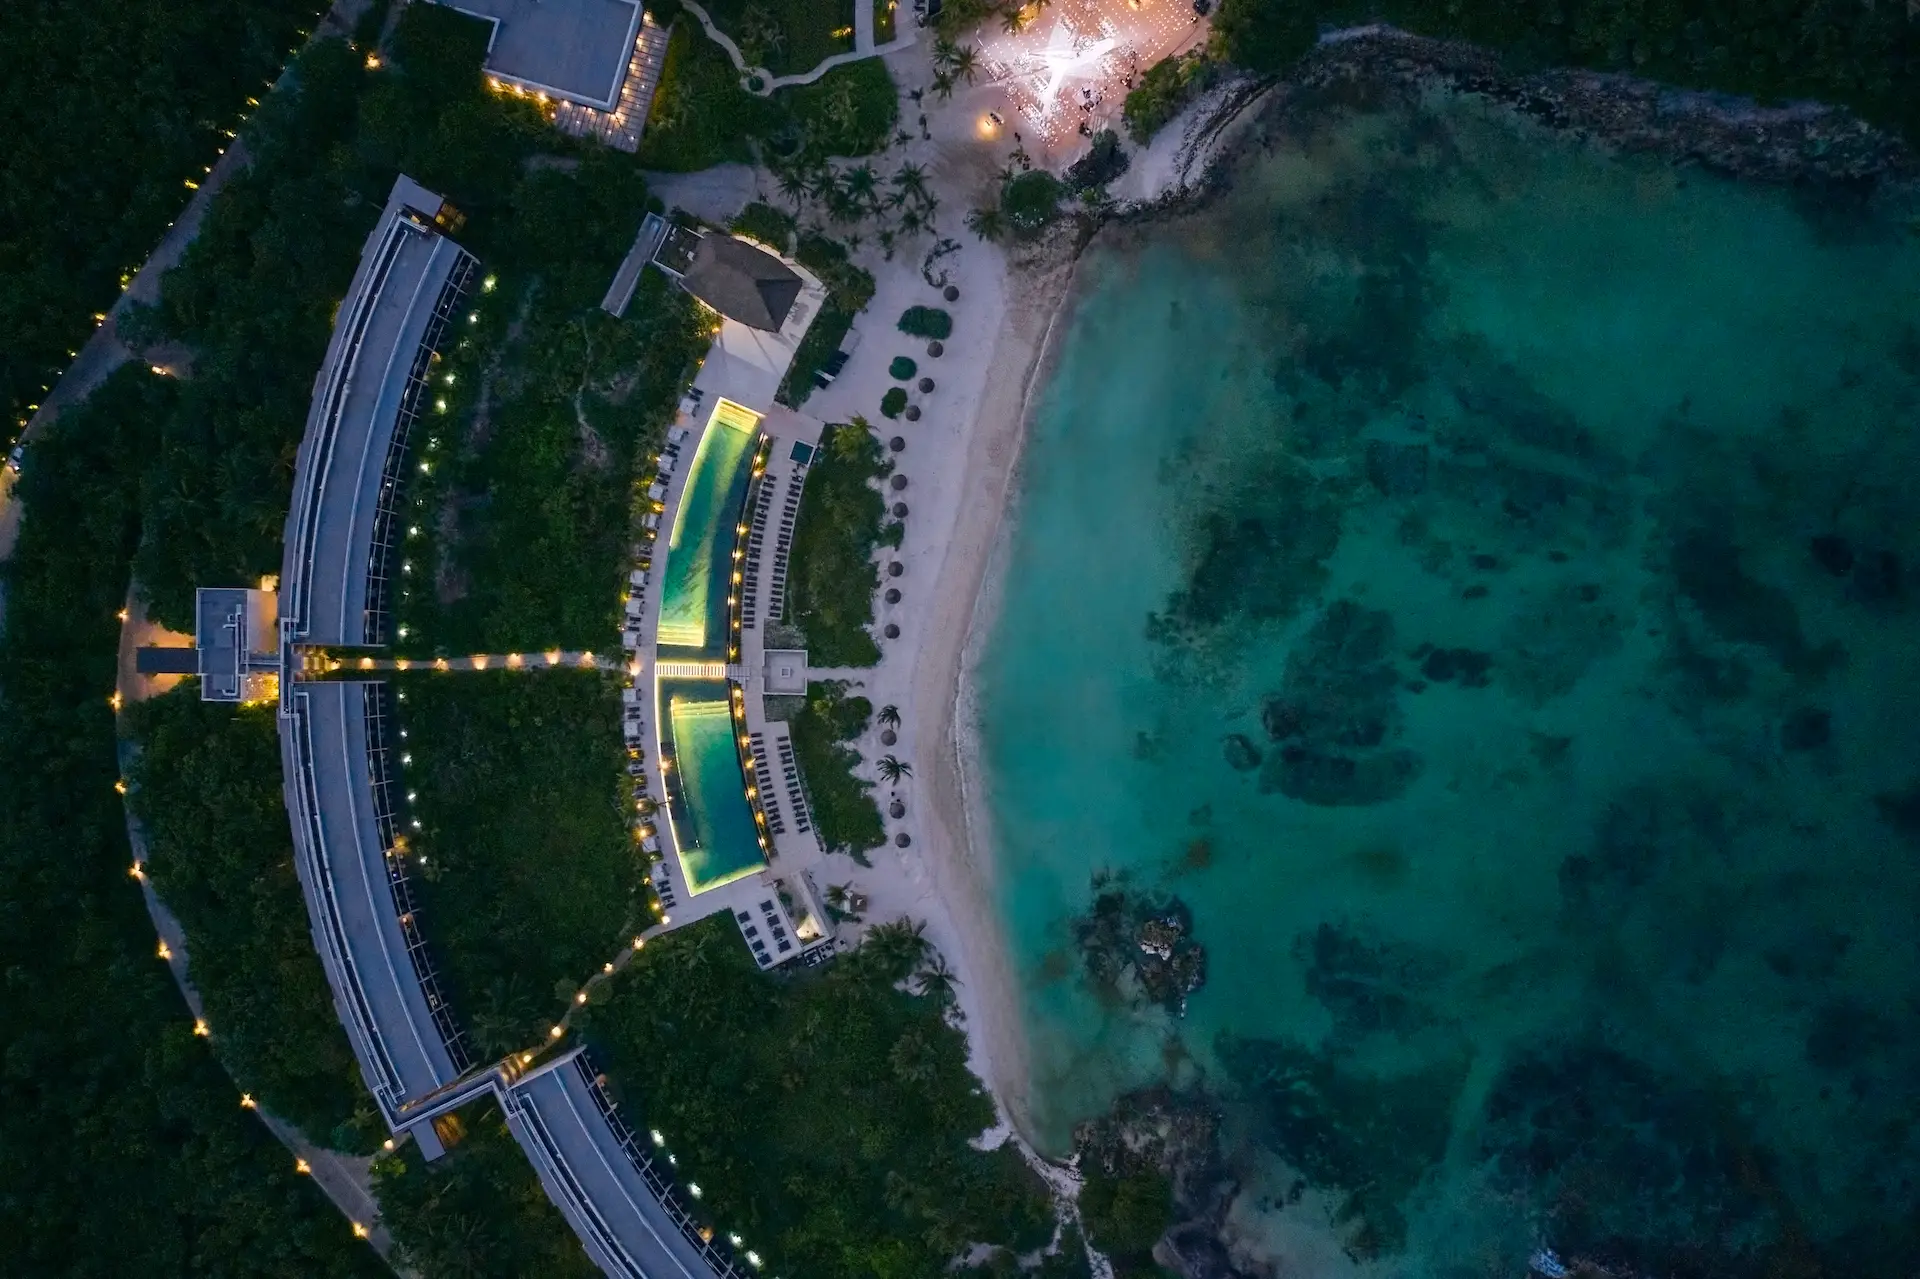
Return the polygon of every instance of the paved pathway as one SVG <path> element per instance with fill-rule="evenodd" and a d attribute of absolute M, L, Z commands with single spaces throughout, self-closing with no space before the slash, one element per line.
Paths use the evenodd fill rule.
<path fill-rule="evenodd" d="M 636 659 L 608 656 L 585 651 L 555 649 L 531 653 L 483 654 L 446 658 L 377 658 L 371 657 L 330 659 L 329 672 L 395 672 L 411 670 L 453 672 L 475 672 L 491 670 L 539 670 L 557 668 L 591 668 L 614 673 L 628 673 L 636 670 Z"/>
<path fill-rule="evenodd" d="M 697 18 L 708 37 L 721 46 L 742 76 L 744 82 L 757 77 L 761 88 L 745 87 L 761 96 L 770 96 L 776 89 L 813 83 L 835 67 L 911 47 L 916 41 L 915 29 L 909 24 L 894 40 L 884 45 L 876 45 L 874 40 L 872 0 L 855 0 L 855 32 L 856 46 L 854 50 L 829 56 L 807 72 L 775 77 L 765 67 L 749 67 L 735 41 L 717 27 L 701 5 L 694 0 L 683 0 L 683 6 Z"/>
<path fill-rule="evenodd" d="M 251 1110 L 290 1153 L 299 1169 L 309 1175 L 352 1225 L 382 1257 L 392 1264 L 393 1239 L 379 1219 L 378 1205 L 371 1191 L 369 1167 L 372 1160 L 316 1146 L 291 1124 L 259 1107 L 243 1092 L 239 1104 Z M 125 818 L 133 857 L 132 875 L 139 883 L 143 899 L 158 936 L 157 952 L 168 965 L 199 1034 L 215 1035 L 219 1032 L 208 1023 L 203 999 L 190 977 L 187 938 L 179 921 L 158 896 L 145 869 L 149 859 L 143 828 L 128 806 Z M 129 771 L 137 748 L 124 738 L 117 745 L 122 772 Z M 140 607 L 136 593 L 129 592 L 128 610 Z"/>

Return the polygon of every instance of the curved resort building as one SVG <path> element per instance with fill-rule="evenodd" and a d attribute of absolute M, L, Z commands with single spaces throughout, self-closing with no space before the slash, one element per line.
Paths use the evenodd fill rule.
<path fill-rule="evenodd" d="M 703 1279 L 747 1273 L 694 1220 L 606 1092 L 583 1050 L 538 1049 L 479 1064 L 438 987 L 424 920 L 409 890 L 407 839 L 393 817 L 386 683 L 374 678 L 319 678 L 336 667 L 322 653 L 383 647 L 389 640 L 388 578 L 396 507 L 408 461 L 410 434 L 446 331 L 476 281 L 478 262 L 448 236 L 461 220 L 438 196 L 402 177 L 366 244 L 319 374 L 298 460 L 277 601 L 268 592 L 208 590 L 201 597 L 203 696 L 239 701 L 277 688 L 286 800 L 313 937 L 364 1079 L 392 1131 L 410 1133 L 430 1159 L 442 1151 L 430 1120 L 487 1093 L 496 1098 L 547 1191 L 603 1271 L 632 1279 Z M 739 459 L 758 450 L 714 447 L 711 472 L 718 486 L 684 513 L 689 558 L 725 560 L 735 544 L 717 525 L 737 519 Z M 702 772 L 691 809 L 711 865 L 733 854 L 747 802 L 736 762 L 732 788 Z M 719 652 L 728 623 L 725 584 L 690 578 L 685 607 L 709 620 L 692 623 L 690 653 Z M 689 678 L 728 705 L 725 679 Z M 712 753 L 708 735 L 689 725 L 703 761 Z M 710 886 L 696 877 L 690 896 Z"/>
<path fill-rule="evenodd" d="M 438 985 L 425 920 L 408 885 L 410 851 L 393 806 L 388 688 L 366 653 L 389 644 L 389 568 L 410 437 L 446 334 L 478 280 L 479 262 L 451 238 L 462 218 L 435 194 L 402 176 L 368 239 L 317 377 L 296 471 L 279 581 L 253 589 L 202 588 L 194 658 L 207 700 L 277 701 L 285 797 L 312 935 L 363 1078 L 391 1131 L 411 1135 L 429 1160 L 443 1153 L 432 1120 L 486 1094 L 498 1103 L 549 1194 L 604 1272 L 627 1279 L 728 1279 L 758 1270 L 752 1253 L 743 1264 L 690 1215 L 667 1173 L 635 1135 L 582 1048 L 555 1042 L 479 1063 Z M 640 811 L 633 817 L 664 912 L 655 933 L 727 910 L 762 968 L 821 959 L 836 945 L 809 871 L 820 858 L 784 725 L 764 719 L 764 695 L 805 693 L 806 653 L 765 649 L 763 627 L 779 616 L 799 497 L 821 425 L 774 403 L 775 393 L 826 292 L 817 280 L 776 254 L 735 237 L 702 235 L 649 218 L 622 273 L 627 287 L 650 258 L 717 313 L 714 340 L 649 477 L 626 599 L 623 640 L 630 656 L 624 727 Z"/>

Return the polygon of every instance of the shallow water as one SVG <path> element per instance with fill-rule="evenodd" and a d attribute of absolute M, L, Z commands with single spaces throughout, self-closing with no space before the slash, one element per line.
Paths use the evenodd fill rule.
<path fill-rule="evenodd" d="M 1052 1147 L 1122 1091 L 1163 1080 L 1207 1086 L 1227 1103 L 1226 1153 L 1250 1187 L 1233 1214 L 1240 1246 L 1312 1274 L 1520 1275 L 1536 1246 L 1648 1273 L 1908 1274 L 1920 1170 L 1911 1081 L 1920 1070 L 1915 909 L 1920 888 L 1920 442 L 1920 240 L 1853 204 L 1600 155 L 1466 101 L 1309 111 L 1207 211 L 1096 241 L 1030 434 L 1000 616 L 977 671 L 984 778 L 993 805 L 1001 892 L 1034 1051 L 1033 1118 Z M 1092 988 L 1071 939 L 1098 872 L 1189 905 L 1210 971 L 1182 1020 Z"/>

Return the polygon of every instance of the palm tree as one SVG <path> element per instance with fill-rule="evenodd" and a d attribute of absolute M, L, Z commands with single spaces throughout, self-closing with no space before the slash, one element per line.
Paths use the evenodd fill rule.
<path fill-rule="evenodd" d="M 903 163 L 891 178 L 891 184 L 903 197 L 924 201 L 928 194 L 926 183 L 926 173 L 923 167 L 909 161 Z"/>
<path fill-rule="evenodd" d="M 779 170 L 776 179 L 780 193 L 792 203 L 797 213 L 804 198 L 812 192 L 812 185 L 808 177 L 796 167 Z"/>
<path fill-rule="evenodd" d="M 959 48 L 953 40 L 943 34 L 936 37 L 931 53 L 933 66 L 940 71 L 944 71 L 953 66 L 959 53 Z"/>
<path fill-rule="evenodd" d="M 878 176 L 871 165 L 863 163 L 845 171 L 841 176 L 844 191 L 849 198 L 856 201 L 865 201 L 871 198 L 878 188 Z"/>
<path fill-rule="evenodd" d="M 931 943 L 924 937 L 925 923 L 903 918 L 877 925 L 866 933 L 862 948 L 883 971 L 893 975 L 896 980 L 902 979 L 915 970 L 932 951 Z"/>
<path fill-rule="evenodd" d="M 969 45 L 958 48 L 947 66 L 948 71 L 957 78 L 963 78 L 970 86 L 974 84 L 978 68 L 978 55 L 974 46 Z"/>
<path fill-rule="evenodd" d="M 931 998 L 943 1005 L 953 1002 L 959 980 L 942 956 L 936 953 L 927 966 L 919 971 L 914 977 L 915 989 L 920 996 Z"/>
<path fill-rule="evenodd" d="M 997 208 L 988 207 L 974 209 L 968 213 L 966 220 L 968 226 L 979 238 L 989 241 L 998 241 L 1005 233 L 1005 220 Z"/>
<path fill-rule="evenodd" d="M 898 759 L 893 754 L 887 754 L 876 761 L 876 768 L 881 777 L 891 784 L 896 784 L 902 780 L 911 778 L 913 774 L 911 765 Z"/>
<path fill-rule="evenodd" d="M 1011 35 L 1019 35 L 1025 28 L 1029 21 L 1024 4 L 1006 11 L 1002 17 L 1002 28 L 1004 33 Z"/>
<path fill-rule="evenodd" d="M 933 89 L 943 102 L 950 100 L 953 94 L 955 85 L 953 78 L 944 72 L 936 73 L 933 82 Z"/>
<path fill-rule="evenodd" d="M 878 723 L 887 728 L 898 729 L 901 723 L 901 716 L 897 706 L 893 704 L 887 704 L 878 710 L 876 718 Z"/>

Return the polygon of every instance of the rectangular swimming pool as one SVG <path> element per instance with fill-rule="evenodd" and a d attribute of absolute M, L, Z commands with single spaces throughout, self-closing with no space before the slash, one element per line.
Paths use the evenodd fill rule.
<path fill-rule="evenodd" d="M 702 435 L 674 518 L 669 540 L 657 637 L 661 646 L 699 651 L 703 656 L 726 657 L 727 589 L 738 522 L 742 514 L 752 455 L 758 442 L 759 417 L 747 409 L 721 398 Z"/>
<path fill-rule="evenodd" d="M 744 877 L 766 865 L 755 822 L 744 789 L 745 783 L 737 752 L 727 683 L 714 683 L 711 695 L 699 685 L 678 684 L 670 690 L 663 688 L 678 785 L 670 787 L 669 811 L 683 872 L 691 892 L 696 894 Z"/>

